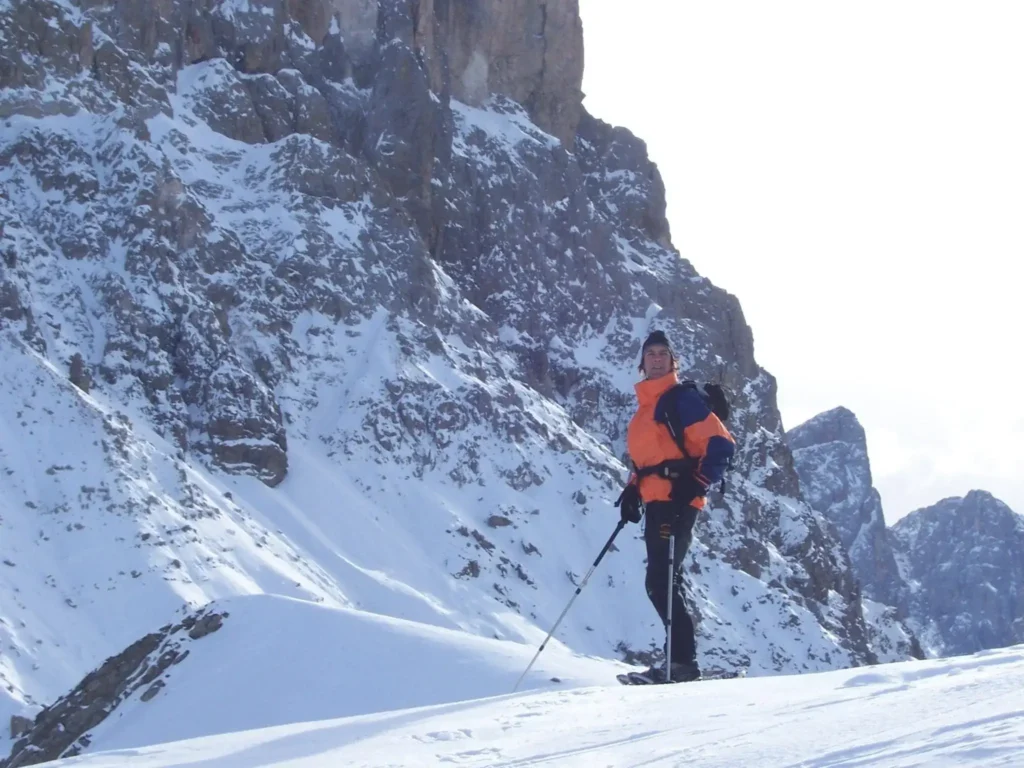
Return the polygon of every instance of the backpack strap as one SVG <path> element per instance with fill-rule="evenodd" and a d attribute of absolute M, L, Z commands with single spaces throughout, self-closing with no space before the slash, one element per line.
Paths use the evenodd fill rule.
<path fill-rule="evenodd" d="M 653 466 L 637 467 L 634 463 L 634 470 L 638 480 L 651 475 L 656 475 L 670 480 L 678 478 L 688 474 L 692 474 L 694 468 L 692 459 L 670 459 Z"/>
<path fill-rule="evenodd" d="M 692 458 L 685 446 L 685 440 L 679 425 L 679 421 L 675 405 L 680 392 L 687 389 L 697 390 L 697 384 L 691 380 L 686 380 L 671 387 L 660 396 L 655 408 L 655 421 L 666 426 L 671 436 L 686 459 Z"/>

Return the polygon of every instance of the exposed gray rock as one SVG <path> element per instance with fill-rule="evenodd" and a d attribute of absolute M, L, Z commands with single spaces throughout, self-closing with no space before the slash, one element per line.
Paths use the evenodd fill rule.
<path fill-rule="evenodd" d="M 893 606 L 884 605 L 865 598 L 863 602 L 865 623 L 868 629 L 870 645 L 879 659 L 883 662 L 905 660 L 909 658 L 923 659 L 926 655 L 916 635 L 909 627 L 905 616 L 901 617 L 900 610 Z"/>
<path fill-rule="evenodd" d="M 253 103 L 250 93 L 239 74 L 223 58 L 211 61 L 198 72 L 188 91 L 186 102 L 191 110 L 215 130 L 229 137 L 252 144 L 264 142 L 265 138 L 262 122 Z"/>
<path fill-rule="evenodd" d="M 72 357 L 69 364 L 69 381 L 85 393 L 89 392 L 92 383 L 90 374 L 86 368 L 84 360 L 80 353 L 76 353 Z"/>
<path fill-rule="evenodd" d="M 962 654 L 1022 642 L 1024 628 L 1024 520 L 986 492 L 973 491 L 964 498 L 951 498 L 915 512 L 886 529 L 879 493 L 873 488 L 864 431 L 853 413 L 843 407 L 819 415 L 786 433 L 805 497 L 814 508 L 826 515 L 851 558 L 853 567 L 865 595 L 875 601 L 865 607 L 874 647 L 909 651 L 913 656 Z M 903 631 L 891 623 L 893 619 L 907 626 Z"/>
<path fill-rule="evenodd" d="M 354 203 L 366 196 L 372 199 L 385 199 L 381 191 L 373 188 L 377 179 L 368 172 L 365 165 L 335 146 L 314 142 L 303 136 L 295 136 L 274 148 L 271 156 L 277 172 L 271 183 L 271 187 L 286 194 L 296 194 L 304 198 L 328 200 L 334 203 Z M 313 262 L 317 263 L 322 260 L 314 257 Z"/>
<path fill-rule="evenodd" d="M 95 78 L 99 85 L 108 89 L 116 96 L 117 100 L 131 109 L 144 109 L 146 117 L 159 113 L 171 115 L 169 99 L 164 88 L 154 81 L 148 70 L 142 67 L 125 52 L 111 41 L 105 39 L 95 51 L 92 57 L 92 66 Z"/>
<path fill-rule="evenodd" d="M 568 145 L 572 143 L 582 111 L 583 35 L 577 2 L 573 0 L 538 1 L 534 0 L 488 0 L 478 3 L 434 3 L 440 22 L 441 45 L 447 49 L 453 97 L 477 107 L 494 94 L 505 96 L 523 105 L 536 124 Z M 429 39 L 424 47 L 430 50 Z"/>
<path fill-rule="evenodd" d="M 289 64 L 286 38 L 291 31 L 288 4 L 282 0 L 274 0 L 270 2 L 241 4 L 233 3 L 212 4 L 212 31 L 219 55 L 226 55 L 232 66 L 242 72 L 249 73 L 265 72 L 272 73 Z"/>
<path fill-rule="evenodd" d="M 957 655 L 1024 642 L 1024 518 L 987 492 L 974 490 L 963 497 L 947 498 L 930 507 L 917 510 L 898 521 L 891 529 L 892 539 L 907 587 L 902 605 L 931 653 L 939 655 Z"/>
<path fill-rule="evenodd" d="M 907 618 L 901 598 L 905 586 L 898 570 L 878 491 L 873 487 L 865 433 L 855 415 L 846 408 L 840 407 L 816 416 L 786 433 L 786 441 L 792 452 L 794 467 L 799 475 L 801 492 L 813 509 L 822 515 L 836 532 L 843 548 L 850 558 L 854 576 L 864 597 L 864 611 L 870 644 L 882 661 L 923 656 L 917 637 L 903 622 Z"/>
<path fill-rule="evenodd" d="M 380 42 L 400 41 L 419 55 L 425 66 L 429 88 L 435 93 L 450 92 L 453 98 L 473 106 L 482 106 L 491 96 L 504 96 L 524 106 L 534 123 L 570 147 L 582 112 L 583 34 L 577 0 L 483 0 L 479 2 L 453 2 L 449 0 L 385 0 L 379 4 L 378 33 Z"/>
<path fill-rule="evenodd" d="M 237 366 L 221 365 L 205 383 L 206 392 L 200 398 L 206 405 L 207 417 L 205 424 L 211 444 L 210 451 L 214 459 L 228 471 L 253 473 L 271 487 L 275 486 L 284 479 L 287 469 L 287 442 L 282 423 L 282 415 L 270 389 L 251 373 Z"/>
<path fill-rule="evenodd" d="M 450 154 L 451 130 L 447 107 L 429 88 L 427 74 L 414 51 L 399 40 L 393 40 L 384 46 L 381 61 L 367 113 L 363 152 L 370 158 L 382 180 L 394 198 L 403 202 L 413 223 L 429 247 L 437 240 L 433 233 L 444 226 L 444 221 L 433 221 L 433 173 L 437 156 L 444 158 Z"/>
<path fill-rule="evenodd" d="M 875 601 L 889 605 L 897 605 L 901 582 L 885 522 L 880 496 L 873 486 L 865 433 L 855 415 L 846 408 L 839 407 L 819 415 L 787 432 L 786 439 L 792 451 L 804 496 L 813 508 L 825 515 L 838 532 L 840 540 L 850 556 L 856 576 L 865 595 Z"/>
<path fill-rule="evenodd" d="M 249 92 L 254 109 L 262 124 L 263 134 L 267 141 L 275 142 L 295 132 L 295 122 L 293 104 L 293 97 L 277 78 L 268 74 L 247 77 L 243 81 Z"/>
<path fill-rule="evenodd" d="M 60 3 L 49 0 L 39 0 L 32 3 L 18 3 L 0 18 L 0 38 L 5 43 L 0 50 L 0 89 L 15 89 L 23 87 L 39 90 L 45 88 L 47 74 L 62 79 L 70 79 L 93 66 L 93 38 L 91 26 L 68 14 Z M 32 56 L 24 56 L 21 52 L 33 52 Z"/>
<path fill-rule="evenodd" d="M 3 325 L 9 323 L 14 324 L 18 324 L 23 320 L 25 312 L 20 300 L 17 288 L 13 283 L 5 279 L 0 285 L 0 320 L 5 321 Z"/>
<path fill-rule="evenodd" d="M 609 218 L 625 222 L 638 231 L 643 232 L 652 240 L 666 247 L 671 247 L 669 228 L 665 213 L 665 194 L 664 185 L 656 166 L 649 162 L 645 143 L 624 128 L 611 126 L 583 111 L 579 127 L 578 152 L 586 169 L 583 179 L 588 189 L 588 197 L 603 209 Z"/>
<path fill-rule="evenodd" d="M 32 725 L 32 720 L 23 716 L 17 715 L 12 715 L 10 721 L 10 737 L 12 740 L 20 738 Z"/>
<path fill-rule="evenodd" d="M 220 629 L 223 624 L 223 619 L 228 615 L 226 612 L 222 613 L 208 611 L 199 614 L 194 623 L 189 630 L 189 636 L 192 640 L 196 640 L 206 636 Z"/>
<path fill-rule="evenodd" d="M 311 136 L 324 142 L 332 142 L 335 138 L 335 131 L 329 106 L 325 98 L 317 89 L 306 83 L 301 75 L 295 70 L 284 70 L 278 73 L 277 77 L 291 97 L 294 105 L 292 112 L 294 116 L 294 132 Z"/>
<path fill-rule="evenodd" d="M 39 712 L 28 728 L 21 731 L 9 757 L 0 761 L 0 768 L 16 768 L 45 762 L 78 754 L 90 743 L 89 731 L 95 728 L 122 702 L 139 692 L 141 701 L 150 701 L 164 685 L 162 677 L 170 667 L 182 661 L 189 653 L 188 644 L 220 628 L 229 614 L 204 607 L 175 624 L 166 626 L 142 638 L 117 655 L 110 658 L 88 675 L 68 694 Z M 12 717 L 11 730 L 15 731 L 15 723 Z"/>

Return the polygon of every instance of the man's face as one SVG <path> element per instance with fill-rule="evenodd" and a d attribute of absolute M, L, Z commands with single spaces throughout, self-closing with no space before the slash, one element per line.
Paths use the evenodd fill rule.
<path fill-rule="evenodd" d="M 670 373 L 672 369 L 672 357 L 668 347 L 661 345 L 651 345 L 644 352 L 643 359 L 645 374 L 648 379 L 655 379 Z"/>

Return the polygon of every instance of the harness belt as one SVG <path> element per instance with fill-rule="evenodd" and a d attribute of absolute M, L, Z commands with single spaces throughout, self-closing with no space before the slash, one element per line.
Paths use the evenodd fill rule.
<path fill-rule="evenodd" d="M 634 464 L 634 471 L 638 480 L 648 476 L 655 475 L 671 480 L 687 475 L 692 475 L 694 468 L 694 462 L 690 459 L 671 459 L 652 466 L 639 467 Z"/>

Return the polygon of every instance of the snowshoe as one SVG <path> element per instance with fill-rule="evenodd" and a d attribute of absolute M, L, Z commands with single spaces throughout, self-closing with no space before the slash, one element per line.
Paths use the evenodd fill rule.
<path fill-rule="evenodd" d="M 624 684 L 632 684 L 636 685 L 687 682 L 695 681 L 701 678 L 701 672 L 697 664 L 677 663 L 671 663 L 671 679 L 666 682 L 664 666 L 653 666 L 641 672 L 633 672 L 617 675 L 617 679 Z"/>
<path fill-rule="evenodd" d="M 672 683 L 732 679 L 745 677 L 746 669 L 735 671 L 716 668 L 711 670 L 702 671 L 694 665 L 684 664 L 672 664 Z M 616 675 L 617 679 L 623 685 L 638 685 L 665 684 L 664 667 L 652 667 L 641 672 L 633 672 Z"/>

